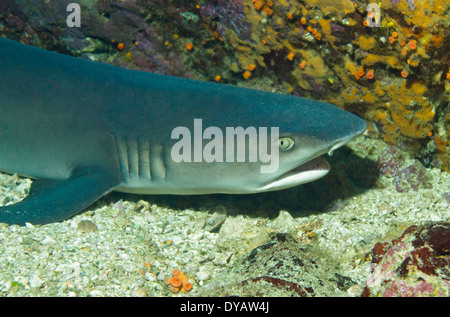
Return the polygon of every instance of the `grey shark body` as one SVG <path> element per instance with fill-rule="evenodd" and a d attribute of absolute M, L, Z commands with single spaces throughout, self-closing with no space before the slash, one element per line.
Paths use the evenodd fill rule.
<path fill-rule="evenodd" d="M 322 177 L 329 171 L 329 165 L 319 156 L 332 151 L 363 132 L 367 128 L 364 120 L 333 105 L 292 96 L 123 69 L 66 56 L 17 43 L 0 37 L 0 171 L 35 178 L 29 195 L 17 204 L 0 207 L 0 221 L 12 224 L 42 224 L 66 219 L 84 209 L 99 198 L 113 190 L 145 194 L 254 193 L 290 187 Z M 280 146 L 278 167 L 275 172 L 261 173 L 261 162 L 238 162 L 174 161 L 171 150 L 180 140 L 173 137 L 174 128 L 182 126 L 193 132 L 195 119 L 201 119 L 204 127 L 216 127 L 223 131 L 230 127 L 278 127 L 280 136 L 273 143 L 269 132 L 268 145 Z M 201 144 L 209 143 L 206 137 Z"/>

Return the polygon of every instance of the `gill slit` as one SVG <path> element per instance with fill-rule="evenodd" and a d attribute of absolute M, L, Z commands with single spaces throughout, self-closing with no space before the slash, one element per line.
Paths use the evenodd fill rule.
<path fill-rule="evenodd" d="M 142 180 L 146 179 L 151 180 L 152 176 L 150 142 L 139 138 L 135 137 L 128 141 L 125 137 L 112 134 L 112 136 L 114 143 L 117 160 L 118 168 L 121 172 L 121 174 L 130 178 L 136 178 Z M 163 163 L 164 171 L 165 169 L 164 165 Z"/>

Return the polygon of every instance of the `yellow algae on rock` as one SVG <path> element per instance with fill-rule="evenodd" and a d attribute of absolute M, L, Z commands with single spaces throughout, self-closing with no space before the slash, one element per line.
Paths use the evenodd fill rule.
<path fill-rule="evenodd" d="M 348 72 L 337 65 L 333 65 L 333 70 L 337 78 L 339 78 L 342 83 L 344 86 L 345 87 L 349 87 L 353 85 L 353 81 L 350 76 L 345 72 Z M 342 103 L 335 101 L 341 97 L 340 93 L 338 96 L 340 97 L 336 98 L 332 96 L 329 97 L 331 102 L 340 105 L 342 105 Z"/>
<path fill-rule="evenodd" d="M 391 1 L 389 0 L 382 0 L 378 3 L 381 3 L 381 9 L 387 10 L 387 9 L 391 8 Z"/>
<path fill-rule="evenodd" d="M 417 81 L 412 83 L 411 85 L 407 85 L 407 80 L 403 80 L 399 87 L 396 83 L 386 87 L 386 92 L 389 96 L 392 121 L 399 130 L 402 135 L 415 138 L 425 138 L 428 132 L 432 130 L 432 121 L 435 115 L 433 108 L 429 100 L 423 97 L 427 90 L 427 87 L 422 83 Z M 383 122 L 384 126 L 389 126 L 389 122 Z M 390 127 L 390 129 L 395 129 L 395 127 Z"/>
<path fill-rule="evenodd" d="M 411 115 L 411 111 L 405 110 L 405 107 L 399 106 L 396 111 L 391 111 L 392 118 L 397 127 L 399 127 L 402 134 L 409 137 L 422 138 L 426 138 L 428 131 L 432 128 L 431 125 L 426 124 L 422 121 L 418 121 L 413 117 Z"/>
<path fill-rule="evenodd" d="M 323 77 L 328 73 L 329 69 L 322 58 L 319 53 L 314 50 L 298 50 L 299 54 L 301 55 L 303 59 L 307 61 L 308 65 L 303 71 L 302 69 L 302 74 L 306 74 L 315 78 L 321 79 Z M 299 69 L 297 66 L 295 70 Z"/>
<path fill-rule="evenodd" d="M 326 19 L 319 19 L 318 22 L 322 29 L 323 34 L 325 35 L 326 39 L 331 41 L 332 42 L 337 41 L 336 40 L 336 37 L 331 34 L 331 31 L 330 20 Z M 330 43 L 332 44 L 334 43 Z"/>
<path fill-rule="evenodd" d="M 385 94 L 385 92 L 383 88 L 383 84 L 379 81 L 375 82 L 374 92 L 379 96 L 384 96 Z"/>
<path fill-rule="evenodd" d="M 349 72 L 348 73 L 352 75 L 356 74 L 358 68 L 356 63 L 351 60 L 348 57 L 345 62 L 345 70 Z"/>
<path fill-rule="evenodd" d="M 263 6 L 264 5 L 264 1 L 262 0 L 255 0 L 254 3 L 254 8 L 255 6 L 256 10 L 260 10 Z"/>
<path fill-rule="evenodd" d="M 446 0 L 422 0 L 420 1 L 416 0 L 414 1 L 400 1 L 394 4 L 394 8 L 402 14 L 406 23 L 412 26 L 415 25 L 420 25 L 423 29 L 437 31 L 441 34 L 445 29 L 442 25 L 448 24 L 448 17 L 444 13 L 450 9 L 450 3 Z"/>
<path fill-rule="evenodd" d="M 266 75 L 265 71 L 282 76 L 287 73 L 291 75 L 284 79 L 289 85 L 289 92 L 303 94 L 308 97 L 321 98 L 353 111 L 366 118 L 376 122 L 384 139 L 392 143 L 406 139 L 419 148 L 423 138 L 430 138 L 430 131 L 436 139 L 436 120 L 445 127 L 435 154 L 445 166 L 448 162 L 448 128 L 450 124 L 444 122 L 442 101 L 430 101 L 429 96 L 444 91 L 450 92 L 450 82 L 441 80 L 444 76 L 435 75 L 447 71 L 448 57 L 444 52 L 449 44 L 447 31 L 450 21 L 445 14 L 450 8 L 450 2 L 438 0 L 393 1 L 389 0 L 369 1 L 381 5 L 383 27 L 374 29 L 362 25 L 366 15 L 367 4 L 348 0 L 339 1 L 335 0 L 282 0 L 273 2 L 271 16 L 264 12 L 264 7 L 269 2 L 244 0 L 246 23 L 251 25 L 251 37 L 246 40 L 237 37 L 234 32 L 229 32 L 225 41 L 231 53 L 228 65 L 234 62 L 237 67 L 231 67 L 235 74 L 242 74 L 250 64 L 261 66 L 255 74 L 255 78 Z M 403 70 L 409 74 L 405 80 L 399 72 Z M 292 60 L 284 58 L 291 52 L 294 56 Z M 408 44 L 412 42 L 416 44 L 413 48 Z M 304 60 L 303 68 L 298 66 Z M 291 18 L 286 17 L 289 11 Z"/>
<path fill-rule="evenodd" d="M 310 80 L 313 79 L 315 84 L 320 84 L 324 82 L 327 78 L 330 71 L 322 58 L 316 51 L 312 50 L 300 50 L 300 53 L 307 62 L 309 66 L 302 69 L 296 67 L 292 73 L 292 74 L 297 80 L 298 85 L 303 89 L 308 90 L 313 90 Z"/>
<path fill-rule="evenodd" d="M 449 8 L 450 4 L 449 5 L 448 1 L 434 1 L 432 4 L 431 10 L 437 14 L 439 15 L 443 15 Z"/>
<path fill-rule="evenodd" d="M 333 14 L 333 15 L 337 16 L 341 19 L 346 15 L 355 11 L 354 3 L 349 0 L 305 0 L 306 5 L 310 7 L 316 7 L 320 8 L 325 15 Z"/>
<path fill-rule="evenodd" d="M 374 37 L 368 36 L 370 37 L 366 37 L 362 35 L 359 38 L 353 42 L 355 44 L 362 48 L 362 49 L 367 51 L 370 50 L 376 46 L 377 42 Z"/>
<path fill-rule="evenodd" d="M 372 104 L 378 101 L 378 100 L 377 96 L 368 89 L 366 87 L 362 87 L 361 90 L 362 95 L 362 99 L 367 103 Z"/>
<path fill-rule="evenodd" d="M 377 82 L 370 88 L 361 86 L 349 85 L 338 98 L 330 98 L 332 102 L 342 106 L 355 104 L 364 105 L 368 110 L 365 116 L 383 127 L 383 136 L 386 141 L 393 142 L 401 135 L 413 138 L 426 138 L 428 132 L 433 130 L 432 123 L 435 117 L 435 112 L 433 106 L 429 100 L 424 96 L 427 92 L 427 88 L 425 84 L 418 81 L 408 84 L 408 80 L 398 79 L 388 84 Z M 355 65 L 348 60 L 345 67 L 350 71 L 357 69 Z"/>
<path fill-rule="evenodd" d="M 429 122 L 434 119 L 435 115 L 435 113 L 432 106 L 430 105 L 427 106 L 427 107 L 420 110 L 416 112 L 416 116 L 418 120 L 422 120 L 424 122 Z"/>
<path fill-rule="evenodd" d="M 375 65 L 376 63 L 380 63 L 385 64 L 395 69 L 402 69 L 405 67 L 404 66 L 396 56 L 377 55 L 375 54 L 369 54 L 364 58 L 363 63 L 364 65 L 369 67 Z"/>

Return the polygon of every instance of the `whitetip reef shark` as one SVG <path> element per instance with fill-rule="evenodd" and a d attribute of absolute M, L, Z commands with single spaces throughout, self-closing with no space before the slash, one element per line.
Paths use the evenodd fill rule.
<path fill-rule="evenodd" d="M 27 222 L 34 224 L 44 224 L 64 220 L 78 213 L 109 192 L 116 191 L 144 194 L 195 194 L 228 193 L 236 194 L 255 193 L 286 188 L 312 181 L 326 175 L 330 166 L 320 155 L 332 152 L 366 130 L 366 124 L 364 120 L 331 104 L 297 97 L 222 84 L 186 79 L 120 68 L 47 51 L 0 37 L 0 171 L 34 179 L 28 196 L 18 203 L 0 207 L 0 222 L 23 225 Z M 261 172 L 261 167 L 268 164 L 260 160 L 241 160 L 236 150 L 231 160 L 224 160 L 225 148 L 220 147 L 218 133 L 223 130 L 224 145 L 233 144 L 238 135 L 224 133 L 231 127 L 253 128 L 260 145 L 271 146 L 271 152 L 278 155 L 276 168 L 271 172 Z M 215 141 L 215 160 L 208 160 L 193 153 L 194 160 L 173 159 L 174 147 L 178 147 L 180 156 L 190 158 L 191 152 L 179 145 L 182 137 L 190 134 L 174 133 L 181 126 L 181 132 L 194 131 L 194 153 L 196 143 L 204 152 L 209 142 Z M 215 128 L 197 135 L 198 123 Z M 248 141 L 244 149 L 251 151 Z M 268 131 L 264 139 L 261 131 Z"/>

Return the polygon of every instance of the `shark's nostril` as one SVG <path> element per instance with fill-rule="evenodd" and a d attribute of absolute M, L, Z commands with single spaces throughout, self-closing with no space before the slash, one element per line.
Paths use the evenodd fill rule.
<path fill-rule="evenodd" d="M 345 139 L 337 141 L 328 151 L 328 155 L 331 156 L 332 156 L 335 150 L 341 147 L 350 141 L 354 137 L 350 137 Z"/>

